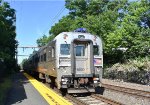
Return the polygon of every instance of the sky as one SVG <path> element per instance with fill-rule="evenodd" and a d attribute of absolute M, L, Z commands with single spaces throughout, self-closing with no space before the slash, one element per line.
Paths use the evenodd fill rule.
<path fill-rule="evenodd" d="M 11 8 L 14 8 L 16 11 L 16 34 L 17 32 L 16 41 L 17 39 L 19 43 L 19 47 L 26 46 L 37 46 L 36 41 L 36 40 L 40 38 L 45 34 L 48 36 L 49 29 L 59 21 L 63 16 L 67 15 L 69 11 L 65 8 L 65 0 L 3 0 L 6 1 L 10 4 Z M 24 49 L 18 48 L 18 55 L 29 55 L 35 50 L 33 49 Z M 18 56 L 18 61 L 19 65 L 21 63 L 23 59 L 28 58 L 28 56 Z"/>
<path fill-rule="evenodd" d="M 16 39 L 19 43 L 19 47 L 34 46 L 34 47 L 37 46 L 36 41 L 37 39 L 41 38 L 44 34 L 48 36 L 49 35 L 48 33 L 51 27 L 52 26 L 59 21 L 62 17 L 67 15 L 69 12 L 65 7 L 65 0 L 4 0 L 2 1 L 7 1 L 10 5 L 10 6 L 16 10 L 16 32 L 17 34 Z M 33 49 L 24 49 L 18 48 L 18 55 L 29 55 L 27 56 L 18 56 L 18 61 L 19 65 L 21 63 L 23 59 L 28 58 L 28 56 L 35 50 Z M 136 1 L 134 0 L 129 0 L 132 1 Z"/>

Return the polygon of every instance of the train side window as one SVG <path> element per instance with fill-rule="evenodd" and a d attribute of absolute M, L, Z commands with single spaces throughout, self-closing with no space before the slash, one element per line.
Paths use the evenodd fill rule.
<path fill-rule="evenodd" d="M 46 52 L 43 56 L 43 61 L 46 61 Z"/>
<path fill-rule="evenodd" d="M 41 59 L 42 59 L 40 54 L 40 61 L 41 63 Z"/>
<path fill-rule="evenodd" d="M 60 47 L 60 54 L 63 55 L 69 55 L 70 53 L 70 44 L 61 44 Z"/>
<path fill-rule="evenodd" d="M 38 60 L 38 55 L 35 59 L 35 63 L 36 63 L 40 62 Z"/>
<path fill-rule="evenodd" d="M 95 55 L 99 55 L 99 46 L 98 45 L 94 45 L 93 48 L 93 54 Z"/>
<path fill-rule="evenodd" d="M 38 55 L 37 60 L 37 62 L 39 62 L 39 58 L 40 59 Z"/>
<path fill-rule="evenodd" d="M 40 56 L 40 61 L 43 62 L 43 55 Z"/>
<path fill-rule="evenodd" d="M 52 57 L 55 57 L 55 48 L 53 46 L 52 51 Z"/>

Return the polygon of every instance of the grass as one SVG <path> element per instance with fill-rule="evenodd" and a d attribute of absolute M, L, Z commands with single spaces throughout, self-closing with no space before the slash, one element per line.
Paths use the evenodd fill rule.
<path fill-rule="evenodd" d="M 10 77 L 5 77 L 7 78 L 3 78 L 3 81 L 0 81 L 0 105 L 4 105 L 5 104 L 5 100 L 8 92 L 12 85 L 12 82 Z"/>

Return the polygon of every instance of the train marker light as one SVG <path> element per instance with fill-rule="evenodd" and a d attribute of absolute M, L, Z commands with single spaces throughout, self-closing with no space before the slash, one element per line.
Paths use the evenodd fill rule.
<path fill-rule="evenodd" d="M 78 35 L 78 38 L 81 39 L 85 39 L 85 36 L 83 35 Z"/>
<path fill-rule="evenodd" d="M 94 81 L 99 80 L 99 78 L 93 78 Z"/>
<path fill-rule="evenodd" d="M 66 39 L 67 39 L 68 35 L 66 34 L 64 34 L 63 38 Z"/>
<path fill-rule="evenodd" d="M 98 81 L 94 81 L 94 83 L 98 83 Z"/>
<path fill-rule="evenodd" d="M 97 37 L 98 36 L 94 36 L 94 39 L 92 40 L 96 41 Z"/>
<path fill-rule="evenodd" d="M 95 57 L 94 62 L 95 63 L 93 64 L 98 65 L 102 64 L 102 60 L 100 59 L 96 59 Z"/>

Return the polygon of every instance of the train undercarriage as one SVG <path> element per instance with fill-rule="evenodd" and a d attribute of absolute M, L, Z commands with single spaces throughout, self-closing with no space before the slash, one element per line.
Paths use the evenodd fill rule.
<path fill-rule="evenodd" d="M 55 87 L 59 89 L 67 92 L 68 93 L 93 93 L 95 92 L 95 88 L 99 86 L 100 86 L 100 79 L 97 77 L 77 77 L 67 76 L 63 76 L 61 77 L 61 81 L 57 81 L 57 78 L 55 77 L 42 74 L 42 76 L 39 75 L 39 78 L 48 83 L 49 83 L 51 88 L 54 88 Z"/>

